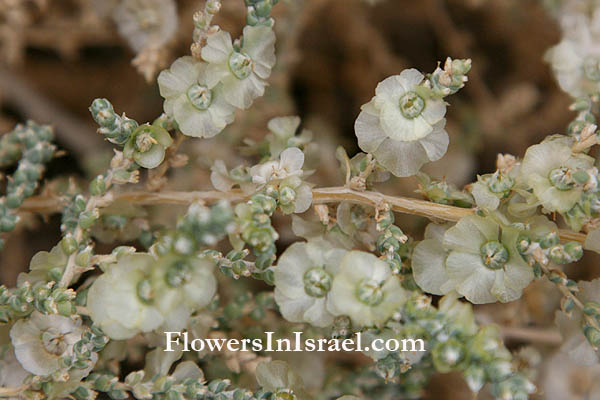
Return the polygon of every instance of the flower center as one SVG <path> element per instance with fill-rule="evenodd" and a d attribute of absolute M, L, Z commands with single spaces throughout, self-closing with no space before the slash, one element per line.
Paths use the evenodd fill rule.
<path fill-rule="evenodd" d="M 499 173 L 494 175 L 488 180 L 487 184 L 489 189 L 492 193 L 504 193 L 510 190 L 514 185 L 514 179 L 510 176 L 503 174 Z"/>
<path fill-rule="evenodd" d="M 600 81 L 600 61 L 597 57 L 589 56 L 584 59 L 583 67 L 585 76 L 592 81 Z"/>
<path fill-rule="evenodd" d="M 295 395 L 291 389 L 278 390 L 275 396 L 275 400 L 295 400 L 296 396 Z"/>
<path fill-rule="evenodd" d="M 60 333 L 52 328 L 50 328 L 42 333 L 42 343 L 45 349 L 50 353 L 55 355 L 60 356 L 66 352 L 67 348 L 67 344 L 64 339 L 65 339 L 65 335 Z"/>
<path fill-rule="evenodd" d="M 212 102 L 212 93 L 210 89 L 203 85 L 195 84 L 190 86 L 187 92 L 188 98 L 194 107 L 200 110 L 207 110 L 210 106 Z"/>
<path fill-rule="evenodd" d="M 509 258 L 509 253 L 505 246 L 501 242 L 493 240 L 494 241 L 489 241 L 482 245 L 480 249 L 481 258 L 485 266 L 493 270 L 500 269 L 505 265 Z"/>
<path fill-rule="evenodd" d="M 321 267 L 315 267 L 308 270 L 304 275 L 303 279 L 305 291 L 309 296 L 319 298 L 323 297 L 330 291 L 332 282 L 331 275 L 327 272 Z"/>
<path fill-rule="evenodd" d="M 369 306 L 376 306 L 382 302 L 384 295 L 379 283 L 376 281 L 367 279 L 362 281 L 359 285 L 357 289 L 357 295 L 359 300 L 363 303 Z"/>
<path fill-rule="evenodd" d="M 409 91 L 400 97 L 399 103 L 401 112 L 405 118 L 409 119 L 413 119 L 421 114 L 425 107 L 425 100 L 414 91 Z"/>
<path fill-rule="evenodd" d="M 142 302 L 147 303 L 151 303 L 153 299 L 153 291 L 150 279 L 144 279 L 139 281 L 136 287 L 137 296 Z"/>
<path fill-rule="evenodd" d="M 576 181 L 573 177 L 572 170 L 566 167 L 562 167 L 551 170 L 549 174 L 549 179 L 552 185 L 558 189 L 564 191 L 572 189 L 576 185 Z"/>
<path fill-rule="evenodd" d="M 192 273 L 190 265 L 184 261 L 177 261 L 168 268 L 166 275 L 166 280 L 169 286 L 174 287 L 178 287 L 190 281 Z"/>
<path fill-rule="evenodd" d="M 252 60 L 249 56 L 242 52 L 238 52 L 234 51 L 231 55 L 229 59 L 229 66 L 233 74 L 239 79 L 244 79 L 248 77 L 252 71 Z"/>
<path fill-rule="evenodd" d="M 159 143 L 152 136 L 150 132 L 144 131 L 137 135 L 135 142 L 135 146 L 137 151 L 143 153 L 147 152 L 151 149 L 153 145 Z"/>
<path fill-rule="evenodd" d="M 286 205 L 292 204 L 296 199 L 296 192 L 291 188 L 287 186 L 284 186 L 280 191 L 280 200 L 281 204 Z"/>

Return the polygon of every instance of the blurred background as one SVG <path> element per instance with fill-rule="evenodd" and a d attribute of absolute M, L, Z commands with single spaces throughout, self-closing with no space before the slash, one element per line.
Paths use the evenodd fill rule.
<path fill-rule="evenodd" d="M 266 123 L 273 116 L 300 115 L 304 128 L 312 130 L 320 151 L 310 162 L 317 171 L 310 180 L 322 186 L 343 184 L 334 155 L 336 146 L 343 145 L 351 156 L 358 151 L 352 125 L 362 105 L 370 100 L 378 82 L 411 66 L 428 73 L 448 56 L 474 60 L 466 87 L 450 99 L 447 128 L 452 142 L 444 159 L 426 166 L 426 173 L 461 187 L 476 180 L 477 175 L 494 171 L 497 152 L 522 156 L 526 148 L 550 134 L 562 133 L 575 114 L 567 110 L 571 99 L 559 89 L 543 59 L 544 52 L 560 40 L 559 28 L 539 0 L 281 0 L 274 9 L 278 62 L 264 98 L 259 99 L 249 111 L 236 115 L 236 122 L 214 140 L 188 140 L 184 147 L 190 161 L 187 167 L 169 172 L 169 190 L 210 190 L 209 169 L 215 159 L 225 159 L 229 168 L 243 162 L 238 149 L 245 139 L 261 140 L 267 132 Z M 141 123 L 155 119 L 162 111 L 162 101 L 155 80 L 156 73 L 170 65 L 176 58 L 189 53 L 193 27 L 192 14 L 203 6 L 202 0 L 178 0 L 176 21 L 152 21 L 157 24 L 169 24 L 173 33 L 162 37 L 140 37 L 153 45 L 144 49 L 122 34 L 126 29 L 114 14 L 123 3 L 139 3 L 143 0 L 0 0 L 0 133 L 9 132 L 16 123 L 31 119 L 54 126 L 61 156 L 51 162 L 42 191 L 55 192 L 70 179 L 85 189 L 87 180 L 105 169 L 112 153 L 111 146 L 102 140 L 87 109 L 95 97 L 109 98 L 118 114 L 124 112 Z M 493 305 L 476 308 L 479 319 L 512 328 L 534 327 L 549 334 L 542 339 L 506 336 L 509 344 L 515 350 L 532 343 L 543 356 L 544 367 L 538 380 L 549 385 L 540 398 L 585 399 L 600 371 L 592 369 L 577 370 L 554 353 L 559 339 L 552 320 L 560 295 L 542 282 L 533 284 L 520 301 L 501 306 Z M 0 283 L 14 285 L 18 273 L 26 269 L 34 253 L 51 248 L 60 238 L 60 216 L 29 214 L 11 234 L 0 256 Z M 213 22 L 238 37 L 244 24 L 245 10 L 242 0 L 224 0 L 222 9 Z M 430 399 L 472 399 L 465 384 L 455 376 L 438 376 L 431 385 Z M 566 268 L 570 278 L 591 279 L 600 275 L 599 258 L 587 254 L 582 263 Z M 395 179 L 379 188 L 387 194 L 418 197 L 416 179 Z M 398 225 L 419 240 L 427 220 L 403 215 Z M 158 222 L 173 223 L 182 210 L 174 206 L 151 211 Z M 289 229 L 289 217 L 281 217 L 277 222 L 282 249 L 296 239 Z M 111 236 L 106 234 L 99 248 L 111 250 Z"/>

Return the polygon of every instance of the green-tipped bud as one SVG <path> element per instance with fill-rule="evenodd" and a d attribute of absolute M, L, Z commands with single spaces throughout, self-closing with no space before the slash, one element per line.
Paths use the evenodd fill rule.
<path fill-rule="evenodd" d="M 600 331 L 596 328 L 589 325 L 585 325 L 584 328 L 584 334 L 590 344 L 595 348 L 597 348 L 600 344 Z"/>
<path fill-rule="evenodd" d="M 599 303 L 590 301 L 591 302 L 586 302 L 584 305 L 583 312 L 587 315 L 589 315 L 595 317 L 600 316 L 600 305 Z"/>
<path fill-rule="evenodd" d="M 78 246 L 78 244 L 74 237 L 71 233 L 67 233 L 60 243 L 62 251 L 67 255 L 71 255 L 72 254 L 77 250 Z"/>
<path fill-rule="evenodd" d="M 93 196 L 101 196 L 105 194 L 106 192 L 106 184 L 105 179 L 103 175 L 99 175 L 90 183 L 89 188 L 90 194 Z"/>

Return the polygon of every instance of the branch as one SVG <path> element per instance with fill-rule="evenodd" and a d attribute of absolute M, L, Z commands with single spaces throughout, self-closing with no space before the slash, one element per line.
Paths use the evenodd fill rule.
<path fill-rule="evenodd" d="M 390 205 L 393 211 L 401 213 L 420 216 L 435 220 L 449 221 L 454 222 L 466 216 L 474 215 L 476 210 L 440 204 L 412 198 L 391 196 L 371 191 L 358 191 L 342 187 L 326 187 L 313 189 L 313 204 L 338 203 L 344 201 L 367 205 L 376 206 L 386 203 Z M 118 193 L 111 196 L 105 196 L 98 202 L 97 206 L 104 207 L 116 201 L 125 201 L 132 204 L 142 205 L 171 204 L 187 205 L 196 202 L 204 202 L 209 203 L 221 200 L 227 200 L 234 203 L 248 200 L 250 196 L 245 194 L 239 190 L 233 190 L 229 192 L 211 191 L 201 191 L 179 192 L 174 191 L 156 192 L 135 191 Z M 34 212 L 44 214 L 49 214 L 62 211 L 65 201 L 59 197 L 38 196 L 27 199 L 24 204 L 20 207 L 20 211 Z M 586 238 L 585 234 L 573 232 L 568 230 L 560 230 L 560 236 L 562 240 L 584 243 Z"/>
<path fill-rule="evenodd" d="M 515 327 L 507 326 L 503 326 L 501 329 L 501 334 L 505 340 L 514 340 L 532 343 L 541 343 L 551 345 L 559 345 L 563 342 L 560 333 L 556 330 L 552 328 Z"/>
<path fill-rule="evenodd" d="M 17 387 L 0 387 L 0 398 L 6 398 L 6 397 L 10 398 L 14 398 L 14 396 L 18 396 L 21 393 L 27 389 L 27 386 L 21 386 Z"/>

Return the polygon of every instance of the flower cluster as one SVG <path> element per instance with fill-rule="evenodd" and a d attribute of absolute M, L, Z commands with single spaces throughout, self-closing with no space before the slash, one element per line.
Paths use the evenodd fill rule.
<path fill-rule="evenodd" d="M 407 299 L 407 293 L 401 286 L 399 278 L 393 274 L 387 263 L 366 252 L 327 248 L 317 242 L 292 244 L 281 256 L 275 270 L 274 282 L 275 286 L 275 299 L 284 317 L 293 322 L 306 322 L 322 327 L 331 325 L 335 316 L 348 316 L 355 326 L 377 326 L 382 324 L 394 315 Z"/>
<path fill-rule="evenodd" d="M 140 332 L 149 332 L 162 326 L 164 330 L 175 331 L 183 329 L 192 312 L 208 304 L 216 291 L 216 281 L 213 274 L 214 264 L 210 261 L 202 258 L 169 254 L 158 257 L 142 253 L 123 255 L 113 264 L 106 267 L 106 271 L 93 284 L 89 290 L 87 303 L 92 319 L 112 339 L 124 339 L 129 338 Z M 109 291 L 111 296 L 103 295 Z"/>
<path fill-rule="evenodd" d="M 579 0 L 563 0 L 563 41 L 547 54 L 562 87 L 575 98 L 571 109 L 579 113 L 564 135 L 553 135 L 527 149 L 523 158 L 499 154 L 495 171 L 481 175 L 463 189 L 418 172 L 424 164 L 442 158 L 448 147 L 445 98 L 464 87 L 472 61 L 448 59 L 428 76 L 410 68 L 380 82 L 371 101 L 362 106 L 354 128 L 362 152 L 350 157 L 342 147 L 336 150 L 345 186 L 318 189 L 306 181 L 317 145 L 296 115 L 271 118 L 263 139 L 245 139 L 241 154 L 254 159 L 231 169 L 220 159 L 211 166 L 210 181 L 217 191 L 160 192 L 169 167 L 185 164 L 175 152 L 184 137 L 213 138 L 234 121 L 235 113 L 249 108 L 264 93 L 275 62 L 274 20 L 269 16 L 277 0 L 243 0 L 247 11 L 242 37 L 236 40 L 211 22 L 221 8 L 221 0 L 206 0 L 203 9 L 195 14 L 191 55 L 176 59 L 157 79 L 165 113 L 147 124 L 117 114 L 108 99 L 95 99 L 89 109 L 104 138 L 118 147 L 107 170 L 90 181 L 86 194 L 73 183 L 45 189 L 43 199 L 62 206 L 61 239 L 50 251 L 37 252 L 13 288 L 0 287 L 0 374 L 1 396 L 88 400 L 101 396 L 117 399 L 309 400 L 315 393 L 288 364 L 269 360 L 262 351 L 228 352 L 222 360 L 214 351 L 200 351 L 196 358 L 209 360 L 210 376 L 231 373 L 243 383 L 248 373 L 257 377 L 258 391 L 233 387 L 227 379 L 206 380 L 202 369 L 180 347 L 164 352 L 157 332 L 182 331 L 194 338 L 254 338 L 267 329 L 289 336 L 291 326 L 280 322 L 308 323 L 307 333 L 313 337 L 348 338 L 359 331 L 371 348 L 364 353 L 374 362 L 363 370 L 342 374 L 344 365 L 329 372 L 318 398 L 418 398 L 433 373 L 461 373 L 473 393 L 487 385 L 496 399 L 526 399 L 535 389 L 526 368 L 502 344 L 500 330 L 491 325 L 479 327 L 470 304 L 515 302 L 534 278 L 548 278 L 563 294 L 556 319 L 564 338 L 562 348 L 590 365 L 600 361 L 600 280 L 577 284 L 559 266 L 580 260 L 585 248 L 600 252 L 600 187 L 593 146 L 600 143 L 595 124 L 600 74 L 596 44 L 598 9 L 568 5 Z M 51 128 L 29 122 L 0 138 L 0 167 L 18 165 L 6 185 L 6 195 L 0 202 L 0 231 L 9 232 L 16 226 L 16 210 L 34 193 L 46 165 L 54 153 Z M 175 34 L 176 11 L 174 1 L 121 0 L 112 5 L 119 28 L 137 51 L 157 50 Z M 380 194 L 374 185 L 390 178 L 418 175 L 420 200 Z M 431 218 L 422 241 L 412 239 L 397 223 L 395 210 Z M 427 350 L 374 350 L 373 340 L 422 339 Z M 156 215 L 143 207 L 163 203 L 192 205 L 175 223 L 171 213 Z M 115 184 L 139 183 L 140 167 L 148 169 L 146 190 L 115 190 Z M 96 239 L 115 245 L 104 255 L 95 246 Z M 282 225 L 291 219 L 291 231 L 307 241 L 297 241 Z M 132 370 L 142 359 L 140 351 L 148 348 L 143 369 Z M 443 296 L 436 304 L 424 292 Z M 544 214 L 564 220 L 552 222 Z"/>
<path fill-rule="evenodd" d="M 401 319 L 389 322 L 383 329 L 365 331 L 364 335 L 371 340 L 386 338 L 422 338 L 426 340 L 426 347 L 432 351 L 425 353 L 410 351 L 371 351 L 366 353 L 376 362 L 375 367 L 376 372 L 387 380 L 404 375 L 413 368 L 420 364 L 424 365 L 431 364 L 434 370 L 443 373 L 458 371 L 462 373 L 471 390 L 477 394 L 487 382 L 492 383 L 492 390 L 497 398 L 525 398 L 536 389 L 512 364 L 512 356 L 502 343 L 497 329 L 493 326 L 478 328 L 470 304 L 459 302 L 454 294 L 449 294 L 441 299 L 437 308 L 431 305 L 431 299 L 426 296 L 413 296 L 405 304 L 400 311 Z M 421 396 L 423 388 L 421 384 L 406 385 L 414 391 L 413 396 Z"/>
<path fill-rule="evenodd" d="M 247 109 L 257 97 L 262 96 L 272 69 L 275 64 L 275 35 L 270 24 L 264 24 L 256 12 L 254 5 L 249 7 L 248 23 L 243 30 L 243 36 L 240 40 L 232 41 L 231 35 L 217 27 L 206 36 L 206 43 L 199 53 L 201 59 L 187 56 L 177 59 L 169 69 L 160 73 L 158 80 L 161 95 L 165 98 L 164 111 L 176 121 L 182 133 L 189 136 L 206 138 L 215 136 L 234 120 L 234 109 Z M 273 3 L 268 0 L 258 8 L 261 17 L 268 17 Z M 205 31 L 207 22 L 201 14 L 195 20 L 197 29 Z M 221 5 L 217 1 L 213 7 L 206 10 L 211 15 L 217 12 Z"/>
<path fill-rule="evenodd" d="M 191 205 L 188 212 L 179 222 L 175 231 L 166 233 L 160 236 L 151 250 L 154 254 L 124 252 L 118 253 L 114 262 L 104 266 L 105 271 L 90 287 L 87 298 L 87 303 L 92 319 L 110 337 L 114 339 L 129 338 L 140 332 L 149 332 L 162 326 L 167 330 L 176 331 L 184 328 L 192 313 L 210 303 L 216 291 L 216 279 L 213 273 L 215 265 L 213 260 L 200 254 L 201 246 L 216 244 L 231 228 L 232 213 L 227 204 L 221 203 L 209 209 L 198 204 Z M 108 297 L 103 294 L 109 291 L 114 294 Z"/>

